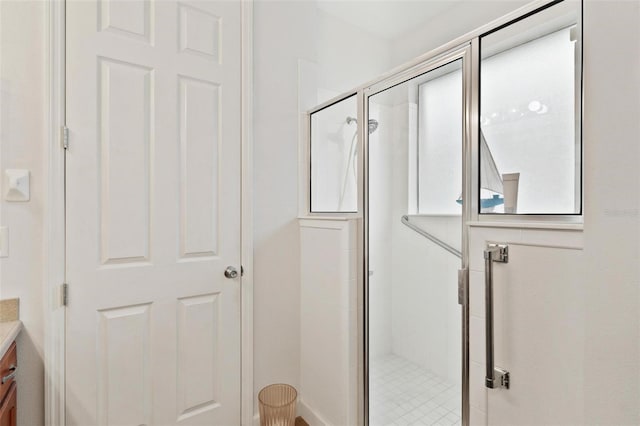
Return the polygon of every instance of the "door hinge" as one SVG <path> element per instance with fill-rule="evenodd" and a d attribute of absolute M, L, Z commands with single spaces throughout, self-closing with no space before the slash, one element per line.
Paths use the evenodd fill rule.
<path fill-rule="evenodd" d="M 68 285 L 67 283 L 63 283 L 61 287 L 61 305 L 63 306 L 67 306 L 68 304 Z"/>
<path fill-rule="evenodd" d="M 63 149 L 68 150 L 69 148 L 69 131 L 68 127 L 64 126 L 62 126 L 61 131 L 61 137 Z"/>
<path fill-rule="evenodd" d="M 468 293 L 469 273 L 468 268 L 458 269 L 458 303 L 463 306 L 467 304 L 468 300 Z"/>

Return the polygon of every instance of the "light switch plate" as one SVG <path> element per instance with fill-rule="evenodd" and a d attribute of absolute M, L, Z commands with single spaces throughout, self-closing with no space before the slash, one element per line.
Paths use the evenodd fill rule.
<path fill-rule="evenodd" d="M 0 258 L 9 257 L 9 231 L 8 227 L 4 226 L 3 226 L 1 227 L 0 228 Z"/>
<path fill-rule="evenodd" d="M 30 200 L 30 174 L 29 170 L 23 169 L 5 169 L 4 186 L 5 200 L 13 202 L 22 202 Z"/>

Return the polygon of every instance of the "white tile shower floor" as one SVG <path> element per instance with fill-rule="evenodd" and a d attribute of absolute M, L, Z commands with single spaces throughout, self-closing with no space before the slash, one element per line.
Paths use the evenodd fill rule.
<path fill-rule="evenodd" d="M 371 426 L 449 425 L 461 425 L 461 395 L 460 386 L 449 381 L 397 355 L 389 354 L 372 360 L 370 367 L 370 395 L 369 399 L 370 421 Z"/>

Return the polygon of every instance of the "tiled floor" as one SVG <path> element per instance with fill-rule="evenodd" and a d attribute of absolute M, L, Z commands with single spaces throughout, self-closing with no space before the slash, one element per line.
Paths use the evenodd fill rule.
<path fill-rule="evenodd" d="M 370 426 L 377 426 L 444 425 L 461 425 L 461 396 L 460 387 L 401 357 L 390 354 L 372 361 L 370 367 Z"/>

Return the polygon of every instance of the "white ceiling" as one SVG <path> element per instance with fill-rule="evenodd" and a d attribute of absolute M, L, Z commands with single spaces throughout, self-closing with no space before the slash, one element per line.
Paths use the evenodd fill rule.
<path fill-rule="evenodd" d="M 345 21 L 352 25 L 379 36 L 385 39 L 392 40 L 418 27 L 458 4 L 462 0 L 318 0 L 317 4 L 319 9 L 329 14 Z"/>

